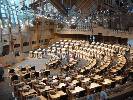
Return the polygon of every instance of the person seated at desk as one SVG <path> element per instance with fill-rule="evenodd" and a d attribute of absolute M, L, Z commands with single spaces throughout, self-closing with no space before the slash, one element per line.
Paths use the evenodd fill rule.
<path fill-rule="evenodd" d="M 26 73 L 26 68 L 24 67 L 25 68 L 21 68 L 21 72 L 24 73 Z"/>
<path fill-rule="evenodd" d="M 9 69 L 9 74 L 14 74 L 15 72 L 15 70 L 13 69 Z"/>
<path fill-rule="evenodd" d="M 34 72 L 35 79 L 36 77 L 37 79 L 40 75 L 39 72 Z"/>
<path fill-rule="evenodd" d="M 33 66 L 29 69 L 32 71 L 35 71 L 35 66 Z"/>
<path fill-rule="evenodd" d="M 84 91 L 79 92 L 78 97 L 79 98 L 84 97 L 86 93 L 85 89 Z"/>
<path fill-rule="evenodd" d="M 13 75 L 11 78 L 11 84 L 15 81 L 19 80 L 19 79 L 18 75 Z"/>
<path fill-rule="evenodd" d="M 30 77 L 30 73 L 28 73 L 24 75 L 24 79 L 29 79 Z"/>
<path fill-rule="evenodd" d="M 46 76 L 50 75 L 50 70 L 45 70 L 45 74 Z"/>
<path fill-rule="evenodd" d="M 20 52 L 19 51 L 15 51 L 15 57 L 20 56 Z"/>
<path fill-rule="evenodd" d="M 66 93 L 67 91 L 65 86 L 62 86 L 61 90 Z"/>

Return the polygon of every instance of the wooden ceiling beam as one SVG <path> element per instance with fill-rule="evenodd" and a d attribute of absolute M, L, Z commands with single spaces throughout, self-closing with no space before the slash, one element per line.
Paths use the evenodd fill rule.
<path fill-rule="evenodd" d="M 49 0 L 54 7 L 61 13 L 66 16 L 68 13 L 65 7 L 61 4 L 60 0 Z"/>

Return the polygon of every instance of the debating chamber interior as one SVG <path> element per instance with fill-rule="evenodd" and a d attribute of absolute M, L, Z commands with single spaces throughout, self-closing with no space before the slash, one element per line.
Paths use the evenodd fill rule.
<path fill-rule="evenodd" d="M 133 0 L 0 0 L 0 100 L 133 100 Z"/>

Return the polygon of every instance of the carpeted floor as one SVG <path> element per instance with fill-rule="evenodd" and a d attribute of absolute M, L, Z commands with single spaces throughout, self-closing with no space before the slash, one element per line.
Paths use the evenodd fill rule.
<path fill-rule="evenodd" d="M 24 67 L 27 65 L 33 66 L 37 66 L 35 67 L 36 69 L 36 71 L 40 71 L 41 69 L 45 69 L 46 68 L 45 64 L 48 60 L 48 58 L 40 59 L 33 59 L 29 58 L 25 60 L 15 65 L 15 66 Z"/>
<path fill-rule="evenodd" d="M 4 81 L 1 81 L 0 84 L 0 100 L 14 100 L 13 96 L 12 95 L 13 89 L 10 85 L 9 87 L 10 79 L 8 77 L 4 77 Z"/>

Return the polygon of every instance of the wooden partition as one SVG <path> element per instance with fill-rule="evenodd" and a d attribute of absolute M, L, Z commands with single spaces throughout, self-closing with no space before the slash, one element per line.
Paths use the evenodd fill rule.
<path fill-rule="evenodd" d="M 16 58 L 14 54 L 8 54 L 10 55 L 1 56 L 0 59 L 0 65 L 1 63 L 4 67 L 8 67 L 15 64 L 20 62 L 21 61 L 25 59 L 24 55 L 22 53 L 19 57 L 18 55 Z"/>
<path fill-rule="evenodd" d="M 83 40 L 90 40 L 90 35 L 78 34 L 61 34 L 55 33 L 55 39 L 60 38 L 66 39 L 70 39 Z"/>

